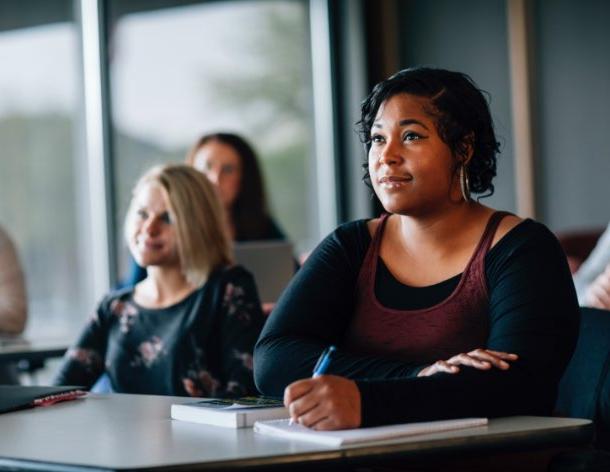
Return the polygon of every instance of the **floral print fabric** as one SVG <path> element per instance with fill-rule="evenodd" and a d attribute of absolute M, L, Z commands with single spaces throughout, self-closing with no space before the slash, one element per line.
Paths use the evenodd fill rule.
<path fill-rule="evenodd" d="M 116 392 L 221 397 L 230 397 L 254 394 L 252 351 L 264 321 L 257 292 L 252 276 L 242 268 L 236 266 L 216 271 L 205 285 L 171 307 L 160 309 L 150 309 L 139 306 L 133 301 L 133 287 L 114 292 L 104 299 L 88 322 L 76 344 L 66 354 L 54 383 L 62 385 L 81 385 L 90 388 L 103 373 L 107 374 Z"/>

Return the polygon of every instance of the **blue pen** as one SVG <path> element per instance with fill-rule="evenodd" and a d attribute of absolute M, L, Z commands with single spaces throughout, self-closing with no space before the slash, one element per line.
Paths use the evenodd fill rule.
<path fill-rule="evenodd" d="M 330 365 L 333 355 L 336 351 L 336 347 L 331 345 L 323 351 L 318 360 L 313 370 L 313 377 L 324 375 L 328 369 Z"/>
<path fill-rule="evenodd" d="M 331 345 L 324 350 L 318 359 L 314 367 L 312 376 L 315 377 L 325 374 L 329 367 L 331 362 L 332 357 L 336 350 L 336 347 Z M 289 425 L 293 425 L 295 423 L 295 419 L 291 417 L 289 420 Z"/>

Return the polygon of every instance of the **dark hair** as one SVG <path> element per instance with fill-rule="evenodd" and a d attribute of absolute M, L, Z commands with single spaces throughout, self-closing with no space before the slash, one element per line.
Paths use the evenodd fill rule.
<path fill-rule="evenodd" d="M 269 232 L 271 223 L 269 215 L 262 174 L 259 167 L 256 153 L 244 138 L 232 133 L 212 133 L 200 137 L 191 148 L 187 154 L 186 160 L 189 165 L 193 165 L 195 155 L 201 147 L 210 142 L 215 141 L 232 147 L 240 158 L 242 175 L 239 192 L 231 208 L 231 220 L 235 229 L 235 237 L 236 241 L 247 240 L 264 239 Z"/>
<path fill-rule="evenodd" d="M 480 194 L 486 192 L 486 196 L 493 195 L 494 189 L 492 181 L 496 174 L 496 155 L 499 151 L 499 144 L 496 139 L 493 122 L 485 96 L 470 77 L 463 73 L 427 67 L 415 67 L 402 70 L 376 85 L 361 106 L 361 119 L 358 123 L 361 140 L 369 151 L 371 143 L 371 130 L 380 106 L 391 97 L 403 93 L 430 99 L 430 107 L 427 111 L 434 117 L 439 135 L 455 156 L 464 156 L 471 145 L 474 152 L 466 168 L 471 192 Z M 370 177 L 366 163 L 364 181 L 370 184 Z"/>

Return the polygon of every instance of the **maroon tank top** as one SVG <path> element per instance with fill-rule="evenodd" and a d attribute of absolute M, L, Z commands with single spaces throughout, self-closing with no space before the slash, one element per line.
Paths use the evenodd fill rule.
<path fill-rule="evenodd" d="M 383 306 L 377 299 L 375 293 L 375 279 L 382 236 L 389 214 L 382 216 L 366 254 L 357 279 L 355 313 L 345 337 L 344 347 L 353 352 L 395 358 L 414 364 L 435 362 L 440 359 L 446 359 L 456 354 L 485 346 L 489 331 L 489 304 L 485 274 L 485 257 L 491 245 L 496 229 L 507 212 L 494 212 L 489 220 L 484 232 L 455 289 L 445 300 L 431 307 L 414 310 L 398 310 Z"/>

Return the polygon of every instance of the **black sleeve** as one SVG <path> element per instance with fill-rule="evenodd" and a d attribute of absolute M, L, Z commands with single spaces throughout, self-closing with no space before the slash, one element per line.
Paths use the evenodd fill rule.
<path fill-rule="evenodd" d="M 342 225 L 317 247 L 297 273 L 277 303 L 264 327 L 255 349 L 254 368 L 256 384 L 260 392 L 266 395 L 281 396 L 286 386 L 296 380 L 310 376 L 319 355 L 329 344 L 341 345 L 354 309 L 356 281 L 360 267 L 370 240 L 365 220 Z M 414 376 L 421 368 L 398 361 L 369 356 L 361 356 L 341 351 L 334 357 L 329 373 L 354 378 L 364 377 L 383 379 Z"/>
<path fill-rule="evenodd" d="M 103 300 L 88 321 L 76 342 L 65 354 L 60 367 L 52 383 L 56 385 L 76 385 L 90 388 L 105 371 L 105 358 L 108 339 L 108 329 L 104 322 L 104 314 L 108 304 Z"/>
<path fill-rule="evenodd" d="M 520 358 L 506 371 L 483 371 L 462 367 L 458 374 L 438 374 L 431 377 L 382 381 L 366 379 L 357 381 L 362 397 L 363 425 L 370 425 L 474 416 L 493 417 L 524 414 L 547 415 L 551 413 L 555 399 L 558 382 L 575 346 L 578 330 L 579 311 L 574 288 L 566 259 L 555 237 L 542 225 L 527 220 L 515 228 L 491 250 L 486 259 L 486 271 L 490 304 L 490 333 L 486 347 L 518 354 Z"/>

